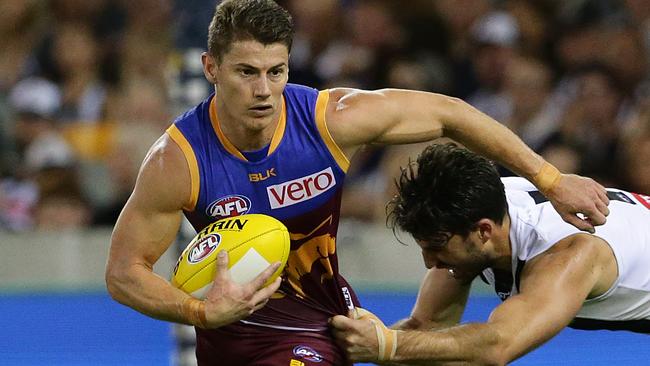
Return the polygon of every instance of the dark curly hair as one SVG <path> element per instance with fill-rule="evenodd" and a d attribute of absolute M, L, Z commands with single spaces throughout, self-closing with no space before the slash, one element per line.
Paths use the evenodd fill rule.
<path fill-rule="evenodd" d="M 389 227 L 394 230 L 399 229 L 409 233 L 417 240 L 428 241 L 430 245 L 444 246 L 451 236 L 457 234 L 465 237 L 475 228 L 478 221 L 483 218 L 488 218 L 499 224 L 503 222 L 507 209 L 504 187 L 493 163 L 486 159 L 454 144 L 429 145 L 418 157 L 416 162 L 410 162 L 406 168 L 402 168 L 400 179 L 396 182 L 398 193 L 389 203 L 387 207 Z"/>
<path fill-rule="evenodd" d="M 291 49 L 293 33 L 293 24 L 291 15 L 283 8 L 271 0 L 225 0 L 217 6 L 208 30 L 208 52 L 220 62 L 223 55 L 229 51 L 233 42 L 240 40 L 255 40 L 265 45 L 279 42 L 285 44 L 289 50 Z"/>

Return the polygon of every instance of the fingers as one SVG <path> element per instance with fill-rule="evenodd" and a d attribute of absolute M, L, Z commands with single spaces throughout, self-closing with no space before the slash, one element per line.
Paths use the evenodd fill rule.
<path fill-rule="evenodd" d="M 590 220 L 584 220 L 578 217 L 577 215 L 573 214 L 569 214 L 565 215 L 562 215 L 562 218 L 567 222 L 579 229 L 593 234 L 595 231 L 594 226 L 588 221 Z"/>
<path fill-rule="evenodd" d="M 256 306 L 255 304 L 250 312 L 250 314 L 251 314 L 256 311 L 259 310 L 265 306 L 268 302 L 268 298 L 266 299 L 265 299 L 260 302 L 256 303 Z"/>
<path fill-rule="evenodd" d="M 605 188 L 601 185 L 597 183 L 598 185 L 598 187 L 597 192 L 600 198 L 601 202 L 605 205 L 609 205 L 609 197 L 607 196 L 607 192 Z M 605 214 L 608 215 L 608 212 Z"/>
<path fill-rule="evenodd" d="M 278 277 L 269 285 L 255 292 L 251 298 L 251 302 L 256 305 L 262 303 L 262 302 L 266 303 L 271 296 L 277 291 L 281 283 L 281 279 L 282 278 Z"/>
<path fill-rule="evenodd" d="M 608 206 L 606 206 L 610 203 L 602 201 L 597 201 L 596 203 L 598 211 L 604 215 L 605 217 L 609 215 L 610 211 Z M 604 222 L 602 223 L 596 223 L 599 225 L 604 224 Z"/>
<path fill-rule="evenodd" d="M 595 209 L 591 212 L 586 212 L 585 214 L 588 218 L 587 220 L 593 225 L 601 225 L 605 223 L 606 221 L 606 214 L 605 212 L 609 213 L 608 207 L 600 203 L 600 206 L 598 202 L 596 204 L 596 209 Z"/>
<path fill-rule="evenodd" d="M 261 289 L 268 280 L 277 270 L 281 264 L 280 262 L 275 262 L 269 266 L 263 271 L 259 274 L 250 282 L 253 286 L 255 290 Z"/>

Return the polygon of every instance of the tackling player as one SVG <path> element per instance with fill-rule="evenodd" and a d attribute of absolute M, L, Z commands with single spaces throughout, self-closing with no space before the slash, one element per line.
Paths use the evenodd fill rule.
<path fill-rule="evenodd" d="M 394 361 L 400 364 L 472 364 L 505 365 L 544 343 L 564 328 L 626 330 L 650 334 L 650 197 L 615 189 L 608 189 L 610 213 L 607 223 L 597 228 L 594 234 L 583 233 L 563 221 L 544 196 L 524 178 L 500 178 L 495 168 L 489 161 L 455 145 L 436 145 L 426 148 L 415 163 L 403 171 L 399 184 L 399 193 L 392 202 L 391 220 L 400 228 L 412 234 L 421 248 L 427 272 L 411 316 L 397 325 L 398 330 L 389 330 L 372 314 L 361 314 L 362 320 L 353 320 L 339 315 L 332 320 L 336 336 L 353 361 Z M 491 314 L 487 322 L 458 325 L 467 300 L 472 280 L 478 276 L 492 285 L 503 302 Z"/>

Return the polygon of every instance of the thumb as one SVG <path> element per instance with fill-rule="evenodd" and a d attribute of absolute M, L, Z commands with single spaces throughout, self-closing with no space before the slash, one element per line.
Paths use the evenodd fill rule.
<path fill-rule="evenodd" d="M 226 280 L 230 279 L 230 274 L 228 270 L 229 257 L 227 252 L 224 250 L 220 250 L 217 255 L 216 273 L 214 278 L 215 282 L 220 279 L 224 279 Z"/>
<path fill-rule="evenodd" d="M 352 320 L 349 318 L 343 315 L 336 315 L 330 319 L 330 325 L 336 329 L 339 330 L 346 330 L 351 329 Z"/>

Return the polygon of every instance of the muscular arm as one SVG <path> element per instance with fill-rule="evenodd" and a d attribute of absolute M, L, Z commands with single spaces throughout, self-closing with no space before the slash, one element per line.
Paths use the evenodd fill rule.
<path fill-rule="evenodd" d="M 106 272 L 106 280 L 108 291 L 114 299 L 147 315 L 158 319 L 213 328 L 228 324 L 243 318 L 265 305 L 269 297 L 276 291 L 280 284 L 279 278 L 271 285 L 264 287 L 266 281 L 278 267 L 279 263 L 274 263 L 249 283 L 240 285 L 232 281 L 227 270 L 227 256 L 219 256 L 217 264 L 217 273 L 213 284 L 203 301 L 189 312 L 185 306 L 190 296 L 171 285 L 168 281 L 153 273 L 153 265 L 168 248 L 176 237 L 180 223 L 182 209 L 189 203 L 191 185 L 188 167 L 181 149 L 165 134 L 154 145 L 145 159 L 132 194 L 122 212 L 114 229 Z M 197 311 L 201 312 L 205 319 L 197 315 Z"/>
<path fill-rule="evenodd" d="M 181 308 L 181 304 L 188 295 L 172 286 L 164 279 L 152 272 L 153 265 L 168 248 L 176 237 L 180 224 L 182 207 L 190 198 L 190 180 L 189 171 L 181 151 L 167 136 L 163 136 L 153 146 L 142 165 L 134 191 L 125 206 L 115 226 L 111 240 L 111 246 L 106 273 L 106 281 L 109 292 L 115 300 L 154 318 L 183 323 L 189 323 Z"/>
<path fill-rule="evenodd" d="M 593 231 L 592 223 L 598 225 L 606 221 L 608 199 L 603 186 L 590 179 L 571 175 L 561 175 L 556 184 L 549 184 L 540 173 L 545 162 L 543 158 L 534 152 L 506 127 L 459 99 L 433 93 L 393 89 L 386 89 L 375 91 L 365 91 L 353 89 L 332 89 L 326 111 L 327 124 L 331 135 L 347 156 L 352 156 L 360 146 L 371 143 L 402 144 L 429 141 L 439 137 L 449 137 L 463 144 L 477 153 L 500 163 L 521 176 L 528 178 L 549 198 L 564 220 L 583 230 Z M 588 216 L 592 221 L 581 220 L 575 213 L 582 213 Z"/>
<path fill-rule="evenodd" d="M 407 90 L 387 89 L 375 91 L 365 91 L 349 89 L 333 89 L 331 94 L 326 117 L 332 137 L 347 152 L 354 152 L 357 147 L 368 143 L 401 144 L 429 141 L 439 137 L 449 137 L 462 143 L 477 153 L 499 162 L 521 175 L 532 179 L 540 169 L 544 161 L 521 141 L 517 136 L 505 127 L 461 100 L 438 94 Z"/>
<path fill-rule="evenodd" d="M 464 311 L 471 285 L 471 283 L 464 283 L 455 279 L 444 269 L 432 268 L 427 271 L 420 287 L 415 305 L 409 318 L 403 320 L 390 327 L 394 329 L 406 330 L 410 329 L 417 330 L 430 330 L 439 328 L 448 327 L 458 324 Z"/>
<path fill-rule="evenodd" d="M 537 347 L 555 335 L 575 317 L 585 299 L 603 294 L 616 280 L 616 261 L 608 245 L 599 238 L 579 233 L 561 241 L 548 251 L 527 263 L 522 275 L 520 294 L 509 298 L 494 310 L 486 323 L 472 323 L 432 332 L 414 331 L 399 331 L 397 335 L 397 351 L 392 361 L 404 364 L 475 364 L 504 365 Z M 376 337 L 373 325 L 366 322 L 336 316 L 332 322 L 338 339 L 353 361 L 367 361 L 376 360 Z"/>

